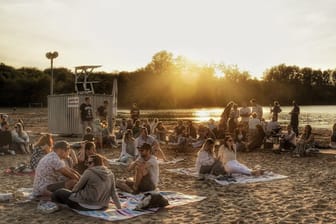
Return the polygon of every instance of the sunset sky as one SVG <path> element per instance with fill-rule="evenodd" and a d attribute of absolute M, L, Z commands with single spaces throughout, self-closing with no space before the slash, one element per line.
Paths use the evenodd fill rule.
<path fill-rule="evenodd" d="M 253 76 L 260 76 L 265 69 L 283 63 L 290 65 L 306 66 L 324 69 L 336 69 L 336 1 L 330 0 L 231 0 L 95 0 L 0 0 L 0 62 L 16 67 L 36 67 L 40 69 L 48 68 L 51 64 L 45 56 L 46 51 L 59 51 L 59 56 L 55 61 L 55 67 L 66 67 L 71 69 L 75 66 L 89 64 L 103 65 L 102 71 L 130 71 L 144 66 L 150 62 L 153 55 L 162 50 L 166 50 L 175 56 L 182 55 L 193 61 L 206 64 L 214 63 L 237 64 L 240 69 L 249 71 Z"/>

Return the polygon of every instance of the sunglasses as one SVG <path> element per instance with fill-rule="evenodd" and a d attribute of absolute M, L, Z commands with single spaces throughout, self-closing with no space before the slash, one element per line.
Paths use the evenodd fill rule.
<path fill-rule="evenodd" d="M 93 161 L 87 161 L 87 165 L 90 165 L 94 163 Z"/>
<path fill-rule="evenodd" d="M 234 140 L 230 139 L 229 138 L 228 142 L 232 142 Z"/>

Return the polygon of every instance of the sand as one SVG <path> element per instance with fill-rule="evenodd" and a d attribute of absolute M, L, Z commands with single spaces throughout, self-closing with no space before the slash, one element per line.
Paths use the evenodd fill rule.
<path fill-rule="evenodd" d="M 335 189 L 336 173 L 336 156 L 331 154 L 319 154 L 313 157 L 293 158 L 288 153 L 277 154 L 265 149 L 257 152 L 243 153 L 238 153 L 238 160 L 252 168 L 259 163 L 263 167 L 276 173 L 289 176 L 289 178 L 278 181 L 238 185 L 221 186 L 213 182 L 199 181 L 192 177 L 180 175 L 168 172 L 165 168 L 186 167 L 194 166 L 197 149 L 189 149 L 178 153 L 178 157 L 185 157 L 184 161 L 174 164 L 160 165 L 160 180 L 159 189 L 177 191 L 187 194 L 193 194 L 208 197 L 203 201 L 169 209 L 164 209 L 155 214 L 142 216 L 124 221 L 121 223 L 336 223 L 336 193 Z M 108 223 L 99 219 L 82 216 L 66 209 L 47 215 L 36 212 L 37 202 L 19 203 L 20 197 L 16 196 L 15 200 L 0 204 L 0 223 Z M 29 156 L 23 155 L 7 156 L 0 156 L 0 192 L 15 192 L 19 187 L 32 187 L 33 179 L 30 175 L 22 176 L 7 175 L 3 173 L 5 169 L 18 163 L 29 160 Z M 26 128 L 30 132 L 32 139 L 36 139 L 38 132 L 46 132 L 46 114 L 37 116 L 30 114 L 20 115 L 25 118 Z M 314 130 L 318 139 L 322 144 L 326 144 L 329 132 L 325 130 Z M 120 149 L 110 149 L 103 153 L 109 158 L 118 157 Z M 109 166 L 115 173 L 117 177 L 121 177 L 124 173 L 123 167 Z M 162 146 L 165 153 L 171 158 L 176 156 L 175 151 Z M 77 139 L 66 139 L 74 142 Z"/>

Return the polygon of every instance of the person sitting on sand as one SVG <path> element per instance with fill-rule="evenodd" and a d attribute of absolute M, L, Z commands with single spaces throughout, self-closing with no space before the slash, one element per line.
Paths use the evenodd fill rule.
<path fill-rule="evenodd" d="M 154 130 L 154 135 L 155 135 L 157 140 L 160 141 L 161 141 L 165 142 L 166 140 L 166 135 L 167 131 L 165 127 L 164 127 L 162 122 L 158 122 L 158 123 L 155 129 Z"/>
<path fill-rule="evenodd" d="M 197 136 L 197 131 L 192 121 L 190 120 L 188 121 L 187 122 L 187 129 L 186 127 L 187 133 L 188 135 L 191 140 L 196 140 Z"/>
<path fill-rule="evenodd" d="M 107 209 L 110 203 L 110 197 L 112 197 L 114 204 L 119 210 L 121 207 L 118 196 L 116 192 L 115 183 L 115 179 L 114 175 L 111 170 L 107 168 L 104 164 L 104 160 L 102 156 L 98 154 L 94 154 L 96 155 L 91 155 L 88 159 L 88 164 L 89 168 L 85 170 L 85 171 L 77 183 L 72 190 L 70 190 L 63 188 L 58 190 L 53 193 L 51 197 L 53 202 L 65 204 L 69 206 L 70 208 L 82 211 L 99 210 L 103 210 Z"/>
<path fill-rule="evenodd" d="M 281 128 L 280 124 L 278 123 L 277 118 L 275 115 L 273 115 L 271 121 L 270 121 L 267 123 L 265 133 L 267 137 L 268 135 L 268 137 L 276 135 L 280 132 Z"/>
<path fill-rule="evenodd" d="M 281 136 L 280 143 L 280 148 L 282 151 L 287 150 L 294 150 L 296 147 L 296 133 L 292 130 L 292 126 L 290 125 L 288 125 L 287 128 L 287 133 Z"/>
<path fill-rule="evenodd" d="M 229 135 L 227 136 L 226 136 L 224 140 L 224 144 L 220 146 L 218 153 L 218 158 L 222 163 L 224 167 L 226 172 L 230 174 L 237 173 L 243 174 L 246 175 L 253 175 L 257 176 L 262 175 L 264 171 L 260 169 L 256 170 L 253 170 L 242 164 L 237 161 L 236 156 L 236 146 L 231 136 Z"/>
<path fill-rule="evenodd" d="M 309 154 L 309 153 L 308 149 L 311 149 L 315 147 L 314 136 L 312 132 L 312 128 L 310 125 L 306 125 L 302 134 L 298 139 L 296 148 L 294 152 L 295 153 L 294 156 L 297 157 L 305 156 L 305 155 Z"/>
<path fill-rule="evenodd" d="M 121 149 L 121 153 L 118 160 L 120 162 L 127 163 L 130 161 L 131 161 L 135 160 L 138 155 L 138 151 L 135 145 L 135 140 L 133 137 L 132 131 L 133 130 L 129 129 L 125 131 L 122 141 Z"/>
<path fill-rule="evenodd" d="M 44 134 L 46 135 L 42 135 L 34 145 L 32 154 L 30 162 L 30 165 L 31 169 L 35 170 L 40 160 L 47 154 L 51 152 L 51 149 L 53 145 L 53 140 L 51 135 L 49 134 Z"/>
<path fill-rule="evenodd" d="M 151 130 L 150 134 L 151 133 L 155 133 L 155 129 L 157 126 L 159 122 L 159 119 L 157 118 L 153 118 L 155 119 L 149 119 L 149 123 Z"/>
<path fill-rule="evenodd" d="M 205 174 L 212 174 L 217 176 L 218 175 L 225 174 L 225 172 L 224 168 L 219 160 L 217 160 L 214 151 L 215 142 L 212 138 L 208 138 L 205 142 L 200 150 L 198 151 L 197 156 L 195 167 L 200 179 L 203 179 Z"/>
<path fill-rule="evenodd" d="M 15 155 L 15 151 L 10 149 L 10 147 L 12 143 L 12 135 L 10 130 L 9 129 L 9 125 L 8 121 L 5 120 L 1 122 L 0 139 L 0 155 L 5 155 L 5 153 L 9 153 L 13 155 Z"/>
<path fill-rule="evenodd" d="M 134 124 L 132 128 L 133 135 L 135 138 L 139 137 L 139 134 L 140 136 L 142 126 L 141 125 L 141 121 L 139 120 L 135 120 Z M 148 129 L 147 132 L 148 134 Z"/>
<path fill-rule="evenodd" d="M 207 127 L 202 124 L 200 124 L 198 128 L 198 137 L 196 141 L 192 143 L 192 147 L 195 148 L 201 147 L 204 143 L 206 139 L 211 137 L 210 134 L 208 127 Z"/>
<path fill-rule="evenodd" d="M 12 132 L 12 142 L 15 149 L 19 150 L 24 154 L 29 154 L 31 153 L 29 149 L 29 137 L 26 131 L 24 131 L 21 123 L 16 123 L 14 128 L 15 128 Z"/>
<path fill-rule="evenodd" d="M 329 145 L 332 149 L 336 149 L 336 123 L 333 125 L 331 137 L 330 139 L 330 143 Z"/>
<path fill-rule="evenodd" d="M 138 148 L 144 144 L 145 143 L 149 144 L 150 145 L 152 149 L 152 153 L 153 155 L 157 155 L 159 153 L 161 157 L 164 161 L 167 161 L 167 159 L 164 153 L 160 147 L 160 145 L 158 141 L 153 137 L 149 135 L 148 136 L 147 128 L 143 127 L 141 129 L 140 135 L 137 139 L 136 137 L 136 147 Z"/>
<path fill-rule="evenodd" d="M 90 141 L 94 142 L 95 140 L 94 134 L 92 132 L 92 128 L 90 127 L 86 127 L 86 131 L 85 135 L 84 135 L 82 140 L 85 141 Z"/>
<path fill-rule="evenodd" d="M 71 189 L 76 184 L 80 177 L 80 174 L 75 171 L 75 170 L 68 168 L 63 160 L 67 158 L 69 155 L 70 146 L 68 142 L 64 141 L 60 141 L 55 143 L 53 147 L 53 151 L 44 156 L 40 161 L 37 166 L 35 173 L 33 188 L 33 195 L 37 197 L 38 196 L 50 196 L 52 192 L 58 189 L 63 188 Z M 63 180 L 64 177 L 68 179 Z"/>
<path fill-rule="evenodd" d="M 183 124 L 183 120 L 178 120 L 177 124 L 178 125 L 174 127 L 174 132 L 169 137 L 169 141 L 173 143 L 177 143 L 180 136 L 184 134 L 183 133 L 186 129 L 184 125 Z"/>
<path fill-rule="evenodd" d="M 159 180 L 159 167 L 158 162 L 155 156 L 151 154 L 152 148 L 150 144 L 145 143 L 140 147 L 138 149 L 140 156 L 135 162 L 131 163 L 127 170 L 130 171 L 134 170 L 135 172 L 133 180 L 117 181 L 117 187 L 121 190 L 130 193 L 137 193 L 151 191 L 155 190 L 158 184 Z"/>
<path fill-rule="evenodd" d="M 249 138 L 249 141 L 247 146 L 247 150 L 249 151 L 254 150 L 259 148 L 263 145 L 265 137 L 265 133 L 262 126 L 257 124 L 256 129 L 257 130 L 255 134 L 252 138 Z"/>
<path fill-rule="evenodd" d="M 77 157 L 78 159 L 78 163 L 76 169 L 81 175 L 87 168 L 88 168 L 87 163 L 89 156 L 97 154 L 96 153 L 96 147 L 94 143 L 95 142 L 88 141 L 86 142 L 81 144 L 81 148 Z"/>
<path fill-rule="evenodd" d="M 239 123 L 236 129 L 235 130 L 234 135 L 234 139 L 236 143 L 237 151 L 242 151 L 246 150 L 247 144 L 247 134 L 246 129 L 242 123 Z"/>

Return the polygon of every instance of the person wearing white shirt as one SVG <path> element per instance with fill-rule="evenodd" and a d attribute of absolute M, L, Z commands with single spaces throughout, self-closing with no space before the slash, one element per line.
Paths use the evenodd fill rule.
<path fill-rule="evenodd" d="M 296 147 L 296 134 L 293 130 L 291 125 L 288 125 L 287 128 L 287 133 L 283 135 L 281 139 L 280 144 L 281 149 L 290 150 L 294 150 Z"/>

